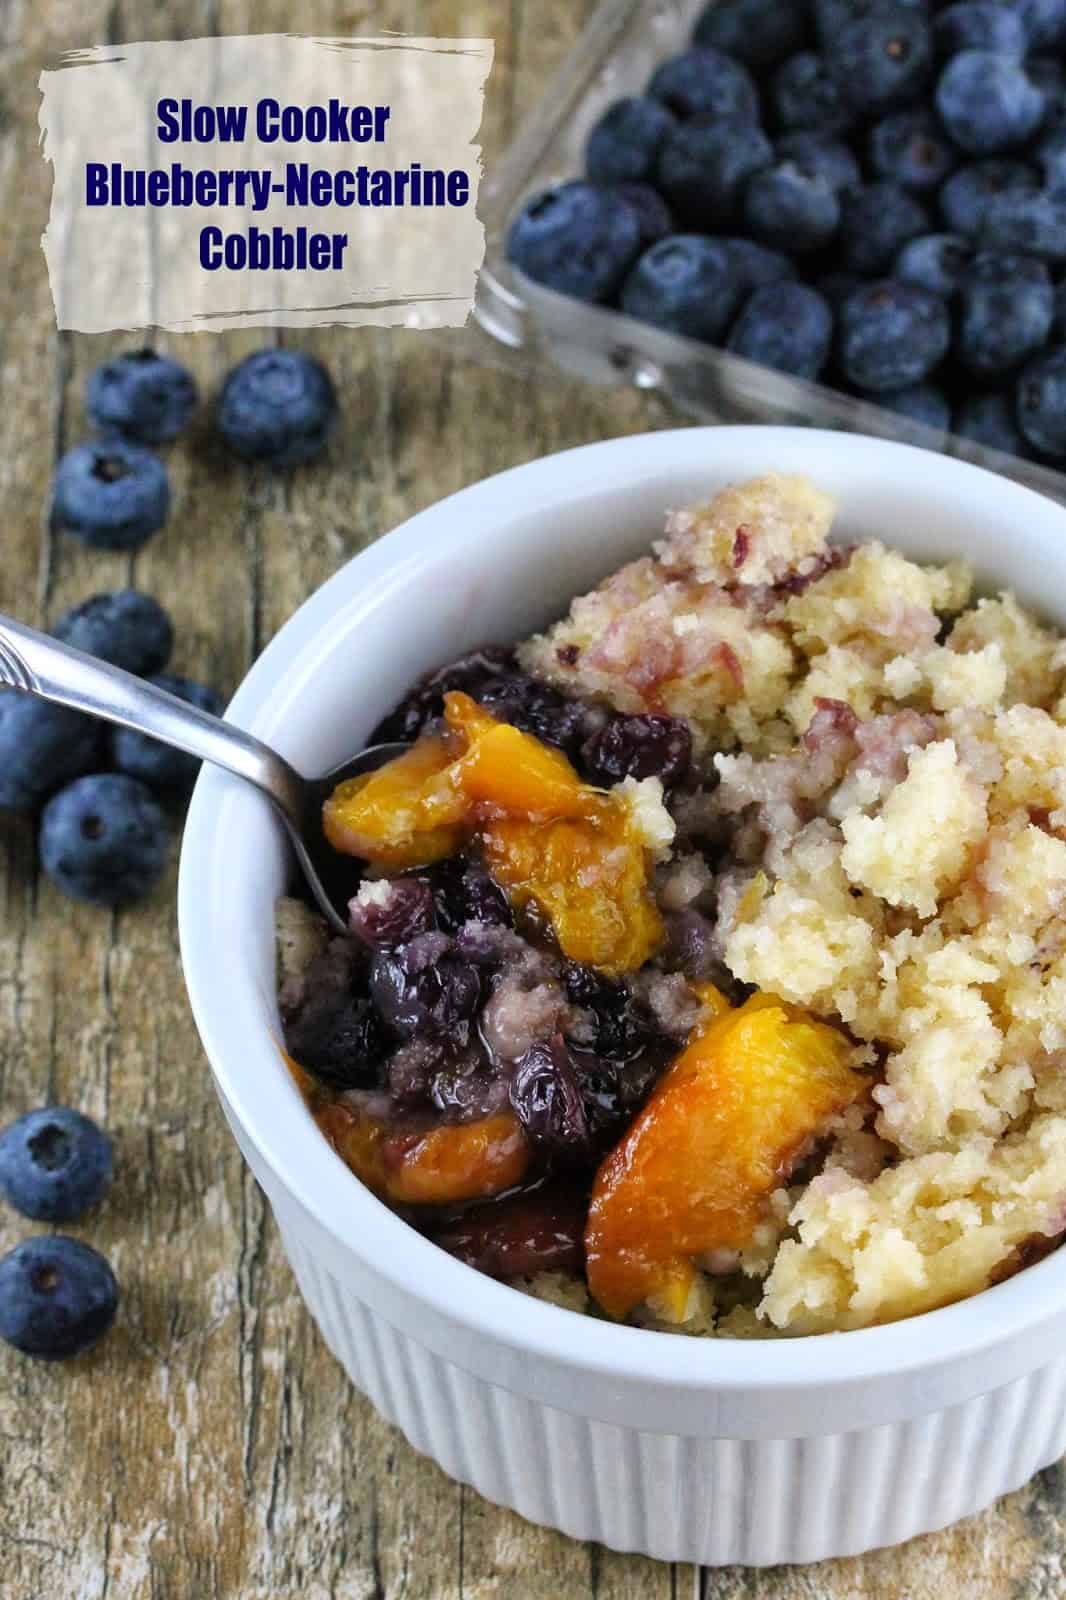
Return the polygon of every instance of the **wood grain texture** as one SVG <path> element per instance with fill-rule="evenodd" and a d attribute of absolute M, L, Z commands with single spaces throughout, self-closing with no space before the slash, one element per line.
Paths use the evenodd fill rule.
<path fill-rule="evenodd" d="M 78 1231 L 110 1255 L 125 1289 L 119 1325 L 97 1353 L 55 1369 L 0 1352 L 0 1596 L 28 1600 L 626 1600 L 938 1600 L 952 1594 L 1027 1600 L 1062 1594 L 1066 1483 L 1058 1467 L 981 1518 L 898 1551 L 801 1570 L 696 1572 L 581 1546 L 494 1508 L 420 1458 L 348 1385 L 305 1314 L 263 1201 L 222 1123 L 183 995 L 173 916 L 174 871 L 148 904 L 113 916 L 66 902 L 36 875 L 31 829 L 0 819 L 0 1111 L 5 1119 L 54 1098 L 101 1117 L 116 1139 L 119 1178 L 104 1207 Z M 178 624 L 177 668 L 231 691 L 256 653 L 304 597 L 353 553 L 413 511 L 491 472 L 552 450 L 669 421 L 648 399 L 557 383 L 535 386 L 461 362 L 438 342 L 402 332 L 323 332 L 300 338 L 328 361 L 343 395 L 344 421 L 326 464 L 283 483 L 223 462 L 203 425 L 169 455 L 176 501 L 169 528 L 134 559 L 91 552 L 47 530 L 43 514 L 55 454 L 84 435 L 83 381 L 103 355 L 129 340 L 56 335 L 40 243 L 51 183 L 38 147 L 36 75 L 64 49 L 107 41 L 268 30 L 493 35 L 497 47 L 482 138 L 490 162 L 589 13 L 591 0 L 326 0 L 293 6 L 284 0 L 4 0 L 0 7 L 0 253 L 0 483 L 4 513 L 0 608 L 45 623 L 86 594 L 132 580 L 162 597 Z M 264 339 L 255 332 L 169 340 L 210 394 L 228 365 Z M 3 1211 L 0 1248 L 11 1247 L 30 1227 Z"/>

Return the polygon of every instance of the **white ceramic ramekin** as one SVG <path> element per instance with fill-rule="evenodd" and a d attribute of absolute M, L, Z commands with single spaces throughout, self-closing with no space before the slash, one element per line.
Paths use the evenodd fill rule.
<path fill-rule="evenodd" d="M 199 781 L 185 832 L 179 906 L 182 955 L 193 1009 L 231 1128 L 272 1205 L 300 1287 L 332 1350 L 377 1407 L 449 1473 L 532 1519 L 620 1549 L 689 1561 L 760 1564 L 819 1559 L 903 1540 L 975 1511 L 1066 1451 L 1066 1250 L 971 1300 L 895 1325 L 827 1337 L 756 1343 L 690 1340 L 607 1324 L 531 1300 L 465 1267 L 417 1235 L 364 1190 L 319 1136 L 278 1056 L 271 909 L 289 874 L 287 850 L 267 805 L 238 783 L 210 770 Z M 1066 511 L 1046 499 L 961 462 L 884 441 L 794 428 L 687 429 L 596 444 L 504 473 L 432 507 L 358 557 L 308 601 L 273 641 L 240 688 L 229 714 L 312 773 L 345 758 L 418 673 L 484 641 L 516 639 L 560 610 L 571 596 L 647 546 L 667 509 L 769 468 L 807 472 L 840 499 L 839 534 L 884 538 L 919 559 L 967 555 L 990 586 L 1005 584 L 1066 626 Z"/>

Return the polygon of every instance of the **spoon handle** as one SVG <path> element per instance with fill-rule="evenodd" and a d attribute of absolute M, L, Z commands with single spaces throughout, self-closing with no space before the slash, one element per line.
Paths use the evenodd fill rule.
<path fill-rule="evenodd" d="M 307 793 L 306 781 L 277 753 L 242 730 L 113 665 L 100 660 L 13 619 L 0 614 L 0 685 L 35 695 L 150 736 L 255 784 L 275 803 L 296 829 L 302 825 Z"/>

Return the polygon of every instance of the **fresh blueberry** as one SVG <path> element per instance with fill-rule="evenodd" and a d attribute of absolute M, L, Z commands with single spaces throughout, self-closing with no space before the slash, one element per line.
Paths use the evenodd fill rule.
<path fill-rule="evenodd" d="M 1029 254 L 1057 263 L 1066 261 L 1066 194 L 1042 191 L 1034 195 L 1002 195 L 989 203 L 981 235 L 982 243 L 999 250 Z"/>
<path fill-rule="evenodd" d="M 688 724 L 681 719 L 662 715 L 633 714 L 612 716 L 604 726 L 589 737 L 581 749 L 582 764 L 594 783 L 608 787 L 630 777 L 638 779 L 658 777 L 666 788 L 674 787 L 687 776 L 691 765 L 692 739 Z"/>
<path fill-rule="evenodd" d="M 121 550 L 136 549 L 163 526 L 169 510 L 170 490 L 165 466 L 153 452 L 115 436 L 101 441 L 82 444 L 68 451 L 57 465 L 53 487 L 53 521 L 91 547 Z"/>
<path fill-rule="evenodd" d="M 101 737 L 98 723 L 67 708 L 26 693 L 4 688 L 0 693 L 0 810 L 24 814 L 36 812 L 51 792 L 92 769 L 97 763 Z"/>
<path fill-rule="evenodd" d="M 814 290 L 800 283 L 785 282 L 759 289 L 752 294 L 730 332 L 726 347 L 734 354 L 794 376 L 812 380 L 818 376 L 828 359 L 833 334 L 833 315 L 825 300 Z"/>
<path fill-rule="evenodd" d="M 201 764 L 198 759 L 146 735 L 128 728 L 116 728 L 112 735 L 112 758 L 118 770 L 155 788 L 164 789 L 187 790 L 195 783 Z M 153 684 L 189 704 L 219 717 L 224 709 L 222 698 L 213 689 L 178 675 L 158 674 L 150 679 Z"/>
<path fill-rule="evenodd" d="M 800 171 L 810 176 L 824 178 L 836 192 L 842 193 L 861 187 L 862 181 L 861 171 L 857 158 L 843 141 L 816 132 L 800 131 L 785 136 L 777 141 L 776 151 L 779 159 L 790 162 Z"/>
<path fill-rule="evenodd" d="M 169 854 L 169 830 L 165 816 L 147 787 L 127 775 L 107 773 L 83 776 L 59 791 L 47 804 L 42 815 L 39 839 L 39 859 L 45 872 L 63 892 L 77 899 L 110 906 L 127 904 L 145 896 L 161 876 Z"/>
<path fill-rule="evenodd" d="M 953 417 L 953 432 L 985 447 L 1020 456 L 1029 452 L 1016 423 L 1012 406 L 1004 394 L 996 392 L 970 395 L 962 400 Z"/>
<path fill-rule="evenodd" d="M 759 98 L 753 79 L 742 65 L 717 49 L 693 48 L 663 63 L 654 74 L 648 86 L 648 93 L 666 105 L 675 115 L 685 118 L 704 113 L 719 117 L 738 117 L 753 121 L 759 120 Z"/>
<path fill-rule="evenodd" d="M 721 336 L 733 316 L 740 296 L 728 251 L 720 241 L 695 235 L 678 235 L 663 240 L 644 253 L 623 285 L 621 299 L 623 311 L 667 330 L 712 343 Z"/>
<path fill-rule="evenodd" d="M 843 28 L 854 21 L 867 18 L 878 11 L 899 9 L 900 4 L 915 10 L 926 17 L 931 9 L 930 0 L 814 0 L 814 10 L 816 35 L 823 48 L 832 40 L 838 37 Z"/>
<path fill-rule="evenodd" d="M 913 385 L 904 389 L 879 395 L 877 403 L 888 410 L 940 433 L 948 431 L 951 416 L 949 403 L 942 391 L 932 384 L 924 383 Z"/>
<path fill-rule="evenodd" d="M 1035 51 L 1061 46 L 1066 36 L 1066 0 L 1003 0 L 1004 4 L 1018 15 L 1027 34 L 1030 48 Z"/>
<path fill-rule="evenodd" d="M 148 348 L 123 354 L 102 364 L 89 377 L 87 388 L 87 410 L 92 421 L 104 431 L 116 430 L 130 439 L 149 445 L 156 445 L 174 438 L 186 426 L 197 404 L 197 389 L 191 374 L 177 362 Z"/>
<path fill-rule="evenodd" d="M 1015 57 L 986 50 L 967 50 L 952 58 L 941 73 L 936 90 L 936 106 L 948 134 L 960 149 L 976 155 L 992 155 L 1023 146 L 1039 128 L 1047 108 L 1044 92 L 1030 79 L 1023 63 Z"/>
<path fill-rule="evenodd" d="M 1046 190 L 1058 196 L 1066 192 L 1066 126 L 1059 126 L 1054 128 L 1043 137 L 1032 153 L 1042 172 Z"/>
<path fill-rule="evenodd" d="M 110 1184 L 113 1167 L 112 1142 L 94 1122 L 79 1112 L 63 1107 L 51 1107 L 27 1113 L 0 1133 L 0 1187 L 12 1207 L 34 1220 L 56 1223 L 73 1221 L 97 1204 Z"/>
<path fill-rule="evenodd" d="M 962 285 L 957 351 L 964 365 L 978 377 L 991 378 L 1006 373 L 1034 354 L 1046 342 L 1053 320 L 1054 296 L 1049 274 L 1043 263 L 1025 256 L 1015 256 L 994 252 L 983 252 L 975 257 Z"/>
<path fill-rule="evenodd" d="M 336 989 L 324 989 L 320 994 L 313 993 L 295 1019 L 288 1021 L 285 1032 L 286 1051 L 304 1069 L 331 1086 L 342 1090 L 374 1088 L 381 1082 L 381 1065 L 389 1047 L 381 1019 L 367 995 L 350 993 Z"/>
<path fill-rule="evenodd" d="M 1031 56 L 1027 62 L 1027 68 L 1031 81 L 1045 94 L 1046 108 L 1043 126 L 1046 131 L 1062 126 L 1066 121 L 1066 70 L 1061 59 L 1055 56 Z"/>
<path fill-rule="evenodd" d="M 526 276 L 554 290 L 587 302 L 602 303 L 612 300 L 640 248 L 640 225 L 634 210 L 613 191 L 577 180 L 543 192 L 526 202 L 511 227 L 507 242 L 507 256 Z"/>
<path fill-rule="evenodd" d="M 906 189 L 921 194 L 939 187 L 958 163 L 956 154 L 931 112 L 925 106 L 897 112 L 879 122 L 869 131 L 867 148 L 870 167 L 877 177 L 895 182 Z"/>
<path fill-rule="evenodd" d="M 595 124 L 588 138 L 585 155 L 586 172 L 590 180 L 600 183 L 643 182 L 652 178 L 660 148 L 665 140 L 677 127 L 676 120 L 660 101 L 646 96 L 632 96 L 615 101 Z"/>
<path fill-rule="evenodd" d="M 823 56 L 813 51 L 801 51 L 784 62 L 772 79 L 770 96 L 777 123 L 783 131 L 811 131 L 829 136 L 846 132 L 855 122 L 855 112 L 845 98 L 839 84 L 831 74 Z"/>
<path fill-rule="evenodd" d="M 1051 335 L 1052 342 L 1061 342 L 1066 334 L 1066 280 L 1058 282 L 1054 289 L 1054 311 Z"/>
<path fill-rule="evenodd" d="M 217 403 L 216 424 L 225 444 L 238 457 L 288 470 L 320 456 L 337 421 L 338 407 L 335 388 L 325 367 L 313 357 L 296 349 L 263 349 L 245 358 L 227 376 Z"/>
<path fill-rule="evenodd" d="M 748 239 L 736 237 L 725 237 L 718 241 L 727 252 L 732 272 L 739 294 L 743 296 L 758 288 L 795 277 L 795 267 L 788 257 Z"/>
<path fill-rule="evenodd" d="M 25 1355 L 48 1360 L 62 1360 L 79 1355 L 97 1343 L 111 1327 L 117 1311 L 119 1294 L 116 1278 L 104 1257 L 86 1244 L 61 1234 L 27 1238 L 0 1261 L 0 1337 Z"/>
<path fill-rule="evenodd" d="M 1057 460 L 1066 459 L 1066 347 L 1060 345 L 1036 357 L 1024 368 L 1017 382 L 1016 397 L 1016 420 L 1023 436 L 1039 453 Z"/>
<path fill-rule="evenodd" d="M 132 588 L 93 596 L 63 614 L 52 631 L 56 639 L 139 676 L 158 672 L 165 667 L 172 651 L 174 636 L 172 623 L 166 611 L 152 596 Z"/>
<path fill-rule="evenodd" d="M 1040 190 L 1039 176 L 1032 167 L 1020 161 L 991 159 L 964 165 L 945 181 L 939 195 L 939 204 L 945 223 L 950 231 L 976 238 L 982 235 L 990 206 L 1001 197 L 1032 195 Z"/>
<path fill-rule="evenodd" d="M 927 20 L 919 10 L 908 6 L 885 7 L 848 23 L 823 46 L 829 72 L 838 83 L 845 101 L 859 114 L 866 116 L 909 104 L 917 98 L 931 79 L 933 58 L 932 34 Z"/>
<path fill-rule="evenodd" d="M 958 291 L 975 252 L 974 242 L 963 235 L 944 233 L 920 236 L 908 242 L 898 254 L 893 268 L 894 276 L 904 281 L 917 284 L 948 299 Z"/>
<path fill-rule="evenodd" d="M 841 201 L 836 191 L 824 177 L 808 175 L 791 161 L 782 161 L 757 174 L 749 181 L 744 198 L 744 217 L 748 230 L 759 242 L 794 255 L 810 252 L 821 248 L 832 239 L 840 224 Z"/>
<path fill-rule="evenodd" d="M 735 218 L 744 187 L 751 175 L 770 165 L 775 156 L 770 141 L 757 125 L 744 119 L 700 116 L 681 125 L 665 142 L 659 158 L 657 180 L 673 211 L 684 225 L 711 231 Z"/>
<path fill-rule="evenodd" d="M 916 285 L 885 279 L 862 286 L 842 304 L 839 315 L 840 340 L 839 355 L 841 367 L 848 380 L 861 390 L 875 394 L 891 392 L 922 382 L 935 368 L 947 352 L 950 341 L 950 321 L 945 304 L 939 297 Z"/>
<path fill-rule="evenodd" d="M 676 231 L 676 222 L 665 200 L 659 192 L 648 184 L 638 183 L 623 183 L 610 186 L 610 191 L 629 207 L 637 219 L 639 234 L 638 250 L 642 252 L 661 239 Z"/>
<path fill-rule="evenodd" d="M 947 57 L 969 49 L 988 50 L 1006 55 L 1025 56 L 1029 47 L 1029 37 L 1019 12 L 997 0 L 959 0 L 937 15 L 934 24 L 934 41 L 940 54 Z"/>
<path fill-rule="evenodd" d="M 879 181 L 843 198 L 840 232 L 840 260 L 844 268 L 869 276 L 888 269 L 906 243 L 931 231 L 931 218 L 920 201 L 897 184 Z"/>
<path fill-rule="evenodd" d="M 712 0 L 695 26 L 692 43 L 698 47 L 718 49 L 756 71 L 772 67 L 805 44 L 810 26 L 810 8 L 807 0 L 791 0 L 784 6 L 777 0 Z"/>

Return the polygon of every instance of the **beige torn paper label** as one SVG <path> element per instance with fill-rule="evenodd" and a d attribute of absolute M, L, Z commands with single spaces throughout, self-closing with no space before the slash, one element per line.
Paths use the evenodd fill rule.
<path fill-rule="evenodd" d="M 42 147 L 55 175 L 49 222 L 42 239 L 59 329 L 87 332 L 156 328 L 174 331 L 211 331 L 244 326 L 382 325 L 433 328 L 462 326 L 471 310 L 485 236 L 475 210 L 481 166 L 477 137 L 494 46 L 488 39 L 322 38 L 269 34 L 105 46 L 72 52 L 40 76 Z"/>

